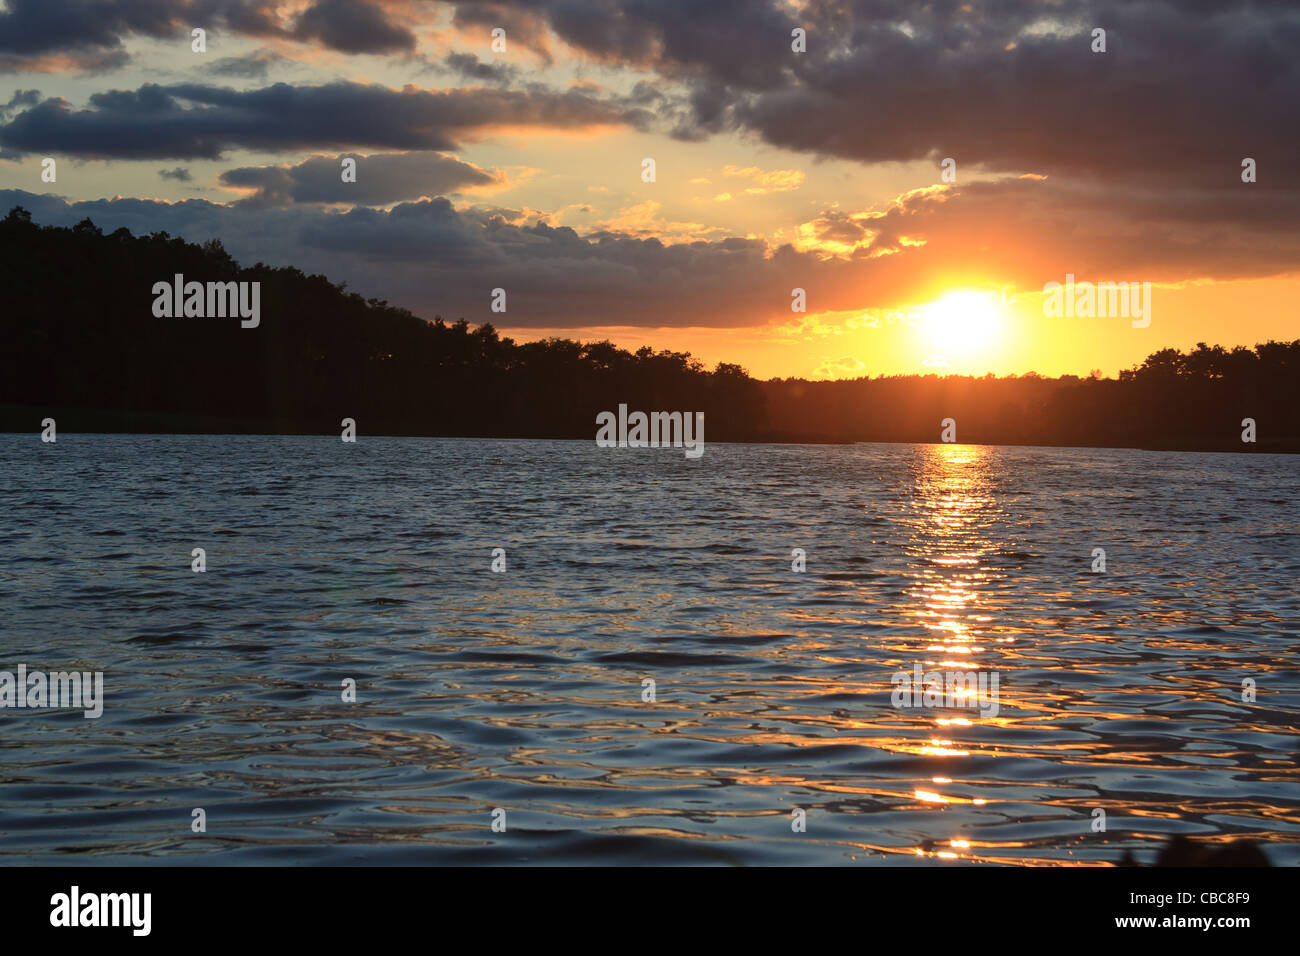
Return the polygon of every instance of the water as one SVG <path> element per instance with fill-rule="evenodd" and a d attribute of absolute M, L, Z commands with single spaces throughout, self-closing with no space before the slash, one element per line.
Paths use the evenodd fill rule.
<path fill-rule="evenodd" d="M 946 860 L 1059 864 L 1114 862 L 1126 846 L 1147 861 L 1168 835 L 1261 839 L 1274 864 L 1300 864 L 1297 676 L 1300 458 L 941 445 L 772 446 L 711 444 L 699 461 L 671 449 L 602 450 L 587 442 L 281 437 L 63 435 L 51 446 L 30 435 L 0 437 L 0 668 L 103 670 L 107 700 L 100 720 L 60 710 L 0 710 L 0 857 L 11 863 L 494 863 L 943 864 Z M 949 662 L 999 676 L 999 712 L 893 707 L 891 676 L 920 662 Z M 792 548 L 806 549 L 807 572 L 791 572 Z M 207 572 L 190 571 L 194 547 L 206 549 Z M 1107 574 L 1091 573 L 1096 547 L 1106 549 Z M 193 809 L 206 811 L 207 833 L 191 832 Z M 806 833 L 792 832 L 793 808 L 806 810 Z M 489 569 L 496 548 L 506 548 L 506 573 Z M 357 703 L 340 699 L 346 678 L 356 680 Z M 491 829 L 494 808 L 506 810 L 506 832 Z M 1256 701 L 1242 702 L 1243 679 L 1256 682 Z M 655 680 L 656 702 L 642 701 L 644 679 Z M 1095 808 L 1106 811 L 1106 832 L 1093 832 Z"/>

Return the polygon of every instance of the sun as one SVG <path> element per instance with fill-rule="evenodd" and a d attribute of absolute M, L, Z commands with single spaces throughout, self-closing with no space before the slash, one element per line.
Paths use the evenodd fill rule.
<path fill-rule="evenodd" d="M 963 352 L 976 351 L 990 346 L 997 338 L 1001 328 L 1001 316 L 998 301 L 993 295 L 985 292 L 962 290 L 948 293 L 938 300 L 924 307 L 921 316 L 922 329 L 931 344 L 940 348 Z"/>

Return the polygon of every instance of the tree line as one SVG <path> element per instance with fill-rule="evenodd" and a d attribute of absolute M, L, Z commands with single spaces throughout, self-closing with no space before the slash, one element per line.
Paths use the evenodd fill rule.
<path fill-rule="evenodd" d="M 936 441 L 943 417 L 957 420 L 958 442 L 1124 446 L 1300 451 L 1300 340 L 1227 350 L 1202 344 L 1188 354 L 1165 348 L 1115 379 L 912 375 L 828 382 L 782 379 L 760 382 L 735 363 L 709 368 L 688 353 L 555 338 L 519 344 L 488 325 L 426 320 L 382 300 L 365 298 L 326 278 L 286 267 L 240 267 L 217 240 L 197 245 L 161 232 L 137 236 L 123 228 L 106 235 L 88 219 L 72 227 L 40 226 L 19 206 L 0 221 L 0 429 L 32 432 L 46 415 L 56 417 L 61 431 L 338 433 L 343 417 L 355 418 L 361 434 L 592 439 L 596 415 L 624 403 L 632 410 L 705 412 L 707 441 Z M 260 282 L 262 322 L 246 330 L 237 319 L 154 317 L 152 287 L 178 273 L 201 282 Z M 1259 444 L 1242 446 L 1240 421 L 1247 416 L 1258 421 Z"/>

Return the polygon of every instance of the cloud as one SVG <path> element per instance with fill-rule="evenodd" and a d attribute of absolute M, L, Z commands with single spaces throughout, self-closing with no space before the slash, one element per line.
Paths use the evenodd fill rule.
<path fill-rule="evenodd" d="M 1290 115 L 1300 98 L 1300 9 L 1296 5 L 1217 0 L 1189 4 L 1152 0 L 1102 0 L 1045 6 L 1036 0 L 994 0 L 918 5 L 912 0 L 815 0 L 795 5 L 781 0 L 673 0 L 635 4 L 585 0 L 502 0 L 492 4 L 458 2 L 456 17 L 488 23 L 493 11 L 527 9 L 537 31 L 543 24 L 578 52 L 606 63 L 653 71 L 689 90 L 682 112 L 672 105 L 676 137 L 692 140 L 730 130 L 755 133 L 768 144 L 815 155 L 878 162 L 956 159 L 959 171 L 1068 172 L 1167 190 L 1219 184 L 1239 175 L 1241 158 L 1250 157 L 1274 172 L 1280 189 L 1300 189 L 1300 179 L 1282 174 L 1300 151 L 1300 129 Z M 790 30 L 797 25 L 807 30 L 808 53 L 790 50 Z M 1093 53 L 1091 30 L 1099 25 L 1107 30 L 1107 52 Z M 659 113 L 671 111 L 666 92 Z"/>
<path fill-rule="evenodd" d="M 490 41 L 492 29 L 504 29 L 508 50 L 512 44 L 529 49 L 545 63 L 550 65 L 552 58 L 545 11 L 532 9 L 527 5 L 489 2 L 455 4 L 451 24 L 467 37 L 480 37 L 485 46 Z"/>
<path fill-rule="evenodd" d="M 126 50 L 91 50 L 28 56 L 17 56 L 0 53 L 0 73 L 40 73 L 53 74 L 76 73 L 80 74 L 112 72 L 126 65 L 131 60 Z"/>
<path fill-rule="evenodd" d="M 805 181 L 805 175 L 801 170 L 787 169 L 765 171 L 755 166 L 741 168 L 734 165 L 726 165 L 723 169 L 723 177 L 747 179 L 756 184 L 746 188 L 745 193 L 753 195 L 763 195 L 768 193 L 794 191 Z"/>
<path fill-rule="evenodd" d="M 0 14 L 0 54 L 14 54 L 25 57 L 68 52 L 102 54 L 120 50 L 123 35 L 140 34 L 155 37 L 172 35 L 178 31 L 184 5 L 175 3 L 142 3 L 137 0 L 8 0 Z"/>
<path fill-rule="evenodd" d="M 347 54 L 413 52 L 417 44 L 415 35 L 404 27 L 392 23 L 380 7 L 361 0 L 317 0 L 298 19 L 293 29 L 293 37 L 300 40 L 319 40 L 327 47 Z"/>
<path fill-rule="evenodd" d="M 218 180 L 226 187 L 253 192 L 241 203 L 261 207 L 286 205 L 292 203 L 334 203 L 383 205 L 402 200 L 504 185 L 506 177 L 498 171 L 490 171 L 446 154 L 411 154 L 356 155 L 356 181 L 342 182 L 341 157 L 316 156 L 294 166 L 283 165 L 237 168 L 222 173 Z"/>
<path fill-rule="evenodd" d="M 758 89 L 780 84 L 782 70 L 773 58 L 790 50 L 790 30 L 797 25 L 784 0 L 659 0 L 653 3 L 617 3 L 606 0 L 507 0 L 483 2 L 455 2 L 454 22 L 459 26 L 504 27 L 509 37 L 541 51 L 550 52 L 547 27 L 568 45 L 593 58 L 612 65 L 651 69 L 676 77 L 691 75 L 742 88 Z"/>
<path fill-rule="evenodd" d="M 697 238 L 712 232 L 722 232 L 722 228 L 701 223 L 664 220 L 659 214 L 663 204 L 653 200 L 648 200 L 620 210 L 613 216 L 595 223 L 594 235 L 631 236 L 667 241 L 680 241 L 692 238 Z"/>
<path fill-rule="evenodd" d="M 866 369 L 865 363 L 853 356 L 847 356 L 834 360 L 826 360 L 816 369 L 815 378 L 838 378 L 859 377 Z"/>
<path fill-rule="evenodd" d="M 952 187 L 932 187 L 909 192 L 884 209 L 843 216 L 834 211 L 812 220 L 818 229 L 851 238 L 854 227 L 860 231 L 848 260 L 906 259 L 918 285 L 927 271 L 933 283 L 955 284 L 961 275 L 994 277 L 1021 289 L 1039 288 L 1071 271 L 1081 279 L 1177 282 L 1203 278 L 1232 279 L 1281 275 L 1300 271 L 1300 238 L 1293 227 L 1300 215 L 1300 194 L 1284 193 L 1250 201 L 1243 199 L 1244 184 L 1226 184 L 1216 190 L 1153 192 L 1136 185 L 1007 178 Z"/>
<path fill-rule="evenodd" d="M 180 182 L 192 182 L 192 176 L 188 169 L 181 167 L 176 167 L 172 169 L 162 169 L 158 171 L 159 176 L 165 180 L 174 180 Z"/>
<path fill-rule="evenodd" d="M 519 71 L 516 67 L 501 63 L 491 63 L 482 61 L 473 53 L 449 53 L 444 60 L 441 68 L 454 72 L 468 80 L 485 83 L 508 84 L 514 81 L 519 75 Z"/>
<path fill-rule="evenodd" d="M 291 59 L 271 50 L 261 49 L 243 55 L 219 58 L 208 68 L 215 75 L 264 80 L 272 66 L 294 62 Z"/>
<path fill-rule="evenodd" d="M 17 89 L 6 104 L 0 105 L 0 119 L 8 116 L 21 107 L 29 107 L 37 104 L 40 100 L 41 95 L 39 90 L 32 89 L 28 90 Z"/>
<path fill-rule="evenodd" d="M 641 125 L 647 118 L 640 112 L 575 89 L 560 93 L 534 89 L 525 92 L 482 88 L 429 91 L 409 86 L 399 91 L 378 85 L 338 82 L 315 86 L 293 86 L 283 83 L 248 91 L 194 84 L 163 86 L 148 83 L 135 91 L 117 90 L 91 95 L 89 109 L 76 110 L 63 98 L 49 98 L 17 115 L 0 129 L 0 146 L 19 152 L 63 153 L 86 158 L 154 158 L 213 159 L 234 148 L 277 152 L 318 148 L 353 149 L 450 150 L 497 127 L 520 126 L 573 130 L 616 124 Z"/>
<path fill-rule="evenodd" d="M 345 53 L 413 53 L 418 43 L 408 27 L 392 22 L 384 4 L 362 0 L 316 0 L 307 6 L 282 4 L 279 0 L 8 0 L 0 14 L 0 70 L 38 70 L 53 62 L 84 69 L 102 70 L 121 66 L 129 57 L 123 46 L 133 35 L 159 39 L 187 37 L 194 26 L 240 36 L 311 42 Z"/>

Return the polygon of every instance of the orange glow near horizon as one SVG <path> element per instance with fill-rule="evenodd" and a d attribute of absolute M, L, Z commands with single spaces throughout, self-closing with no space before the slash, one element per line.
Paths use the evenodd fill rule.
<path fill-rule="evenodd" d="M 939 346 L 926 331 L 926 316 L 931 306 L 962 303 L 956 296 L 979 288 L 978 283 L 936 290 L 933 298 L 887 310 L 860 310 L 790 316 L 788 307 L 750 325 L 724 328 L 699 325 L 672 327 L 588 326 L 568 328 L 497 327 L 501 333 L 521 342 L 555 336 L 590 341 L 607 340 L 632 351 L 643 346 L 691 353 L 710 367 L 719 362 L 737 362 L 758 379 L 796 377 L 810 380 L 924 374 L 1086 376 L 1094 369 L 1111 378 L 1163 348 L 1190 350 L 1203 341 L 1213 345 L 1251 347 L 1270 340 L 1291 341 L 1300 336 L 1292 305 L 1300 295 L 1300 277 L 1282 277 L 1191 283 L 1153 288 L 1154 318 L 1149 328 L 1135 329 L 1127 319 L 1087 318 L 1047 318 L 1043 313 L 1041 291 L 977 292 L 991 303 L 992 317 L 985 320 L 986 345 L 964 349 Z"/>

